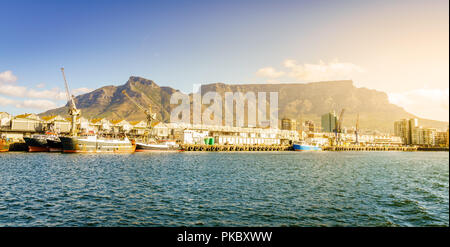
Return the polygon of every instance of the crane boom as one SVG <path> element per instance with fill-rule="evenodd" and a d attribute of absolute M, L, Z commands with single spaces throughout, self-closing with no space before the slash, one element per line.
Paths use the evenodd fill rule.
<path fill-rule="evenodd" d="M 71 134 L 72 136 L 76 136 L 77 134 L 77 129 L 76 124 L 77 126 L 76 119 L 77 121 L 77 116 L 81 114 L 81 112 L 80 110 L 76 108 L 76 106 L 74 98 L 70 93 L 69 87 L 67 82 L 66 77 L 64 72 L 64 68 L 61 68 L 62 73 L 64 80 L 66 91 L 67 97 L 70 105 L 69 108 L 68 113 L 71 117 L 72 121 L 71 122 Z"/>
<path fill-rule="evenodd" d="M 69 87 L 67 82 L 64 70 L 64 68 L 61 68 L 62 73 L 65 85 L 67 100 L 70 102 L 71 106 L 72 107 L 76 109 L 76 106 L 73 98 L 70 93 Z"/>
<path fill-rule="evenodd" d="M 146 113 L 147 113 L 148 110 L 151 113 L 148 109 L 146 109 L 132 98 L 127 94 L 126 90 L 123 90 L 122 93 L 123 94 L 129 99 L 140 109 Z"/>
<path fill-rule="evenodd" d="M 339 117 L 338 124 L 338 131 L 341 132 L 342 128 L 343 117 L 344 115 L 345 109 L 342 109 Z"/>
<path fill-rule="evenodd" d="M 355 134 L 356 139 L 355 140 L 356 144 L 359 144 L 359 139 L 358 135 L 359 129 L 359 112 L 357 115 L 356 125 Z"/>
<path fill-rule="evenodd" d="M 150 107 L 147 109 L 145 108 L 137 102 L 127 94 L 126 90 L 123 90 L 122 93 L 123 94 L 129 99 L 140 109 L 146 114 L 146 116 L 148 124 L 148 128 L 151 128 L 151 123 L 155 118 L 156 120 L 156 114 L 151 112 L 151 107 Z"/>
<path fill-rule="evenodd" d="M 356 130 L 359 130 L 359 112 L 357 115 L 356 128 Z"/>
<path fill-rule="evenodd" d="M 335 129 L 335 133 L 336 143 L 337 141 L 338 145 L 341 140 L 342 124 L 345 110 L 344 107 L 341 111 L 339 118 L 337 121 Z"/>

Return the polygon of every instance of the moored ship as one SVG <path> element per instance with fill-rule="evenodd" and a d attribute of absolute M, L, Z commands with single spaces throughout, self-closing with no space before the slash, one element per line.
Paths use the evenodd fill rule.
<path fill-rule="evenodd" d="M 140 142 L 136 143 L 136 152 L 176 152 L 183 151 L 175 142 L 165 141 L 166 142 L 158 143 L 142 143 Z"/>
<path fill-rule="evenodd" d="M 47 152 L 50 150 L 49 146 L 49 142 L 59 142 L 59 140 L 58 136 L 50 133 L 47 133 L 43 135 L 34 135 L 31 137 L 24 137 L 25 142 L 28 148 L 29 153 L 30 152 Z"/>
<path fill-rule="evenodd" d="M 132 153 L 136 150 L 136 145 L 131 141 L 127 138 L 122 140 L 116 139 L 108 139 L 98 138 L 97 135 L 86 135 L 83 136 L 60 137 L 62 144 L 62 151 L 65 153 Z"/>
<path fill-rule="evenodd" d="M 56 139 L 47 139 L 47 143 L 48 151 L 51 152 L 61 152 L 62 150 L 62 143 L 60 139 L 58 138 L 54 138 Z"/>
<path fill-rule="evenodd" d="M 75 103 L 74 96 L 70 94 L 69 87 L 64 72 L 64 68 L 61 68 L 66 90 L 67 98 L 69 102 L 69 110 L 68 112 L 71 117 L 71 124 L 70 135 L 64 137 L 62 136 L 58 138 L 61 140 L 62 152 L 67 153 L 102 153 L 106 152 L 113 153 L 130 153 L 134 152 L 136 147 L 135 143 L 131 141 L 126 137 L 123 140 L 114 138 L 100 138 L 95 134 L 85 134 L 81 136 L 77 136 L 77 118 L 82 112 L 77 108 Z"/>
<path fill-rule="evenodd" d="M 294 143 L 293 146 L 293 150 L 296 151 L 321 151 L 322 149 L 321 147 L 317 145 L 313 145 L 307 144 L 305 142 L 302 142 L 298 143 Z"/>
<path fill-rule="evenodd" d="M 123 90 L 122 93 L 123 94 L 140 109 L 145 113 L 147 120 L 147 128 L 143 136 L 143 141 L 136 142 L 136 152 L 173 152 L 184 151 L 173 141 L 168 140 L 156 142 L 152 136 L 151 132 L 152 125 L 152 121 L 156 119 L 156 113 L 153 113 L 151 107 L 148 107 L 147 109 L 138 103 L 132 98 L 127 94 L 126 90 Z"/>
<path fill-rule="evenodd" d="M 36 136 L 28 137 L 24 137 L 25 142 L 28 148 L 28 151 L 31 152 L 47 152 L 48 150 L 47 144 L 47 140 L 45 135 L 34 135 Z"/>

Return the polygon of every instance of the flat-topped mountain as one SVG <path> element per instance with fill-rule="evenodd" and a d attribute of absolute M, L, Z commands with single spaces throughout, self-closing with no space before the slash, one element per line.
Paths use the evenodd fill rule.
<path fill-rule="evenodd" d="M 337 115 L 342 108 L 346 109 L 344 116 L 344 126 L 348 128 L 355 126 L 356 116 L 359 112 L 360 118 L 360 128 L 384 131 L 392 131 L 394 121 L 403 118 L 415 117 L 400 107 L 390 103 L 386 93 L 365 88 L 358 88 L 354 86 L 352 81 L 346 80 L 344 81 L 332 81 L 308 83 L 278 84 L 231 84 L 217 83 L 202 85 L 202 94 L 209 91 L 215 91 L 223 96 L 225 92 L 278 92 L 279 119 L 286 117 L 301 120 L 312 120 L 320 124 L 320 116 L 335 109 Z M 169 121 L 171 111 L 176 105 L 170 105 L 170 98 L 172 94 L 179 91 L 169 87 L 160 87 L 154 82 L 144 78 L 132 76 L 123 86 L 106 86 L 85 94 L 76 97 L 75 102 L 85 118 L 93 118 L 104 117 L 112 119 L 124 118 L 130 120 L 141 120 L 145 119 L 144 113 L 122 94 L 122 90 L 126 90 L 129 95 L 142 105 L 146 107 L 150 105 L 160 121 Z M 439 128 L 447 128 L 448 122 L 420 119 L 420 125 Z M 67 115 L 68 105 L 39 114 L 42 115 Z"/>

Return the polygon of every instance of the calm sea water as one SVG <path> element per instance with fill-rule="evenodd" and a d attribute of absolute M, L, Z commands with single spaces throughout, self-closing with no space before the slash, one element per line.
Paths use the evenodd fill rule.
<path fill-rule="evenodd" d="M 287 152 L 247 153 L 186 153 L 175 154 L 96 154 L 90 155 L 38 153 L 0 153 L 0 226 L 449 226 L 449 152 L 332 152 L 302 153 Z"/>

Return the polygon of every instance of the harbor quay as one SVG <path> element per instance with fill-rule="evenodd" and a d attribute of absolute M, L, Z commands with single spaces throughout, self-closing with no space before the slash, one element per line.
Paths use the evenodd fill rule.
<path fill-rule="evenodd" d="M 235 151 L 293 151 L 295 142 L 318 146 L 322 151 L 448 151 L 448 134 L 434 140 L 444 144 L 436 145 L 407 145 L 404 141 L 409 140 L 401 136 L 385 134 L 355 134 L 355 131 L 342 131 L 339 135 L 334 132 L 324 132 L 322 128 L 309 120 L 299 124 L 296 120 L 285 118 L 281 120 L 281 129 L 267 128 L 222 126 L 180 123 L 155 123 L 149 128 L 146 121 L 130 121 L 123 119 L 117 119 L 109 120 L 105 118 L 88 119 L 83 117 L 77 117 L 76 121 L 78 134 L 94 133 L 104 138 L 126 137 L 132 140 L 141 140 L 145 138 L 147 129 L 151 131 L 151 136 L 162 142 L 173 142 L 178 144 L 182 151 L 192 151 L 226 152 Z M 28 151 L 24 138 L 51 133 L 56 133 L 60 136 L 66 136 L 70 134 L 71 126 L 71 119 L 60 116 L 39 116 L 35 114 L 23 114 L 14 117 L 2 111 L 0 115 L 1 122 L 0 139 L 9 143 L 8 151 Z M 396 129 L 401 128 L 395 122 Z"/>

